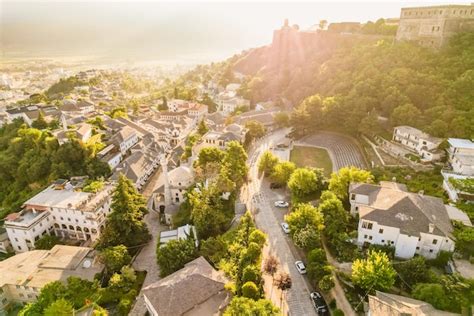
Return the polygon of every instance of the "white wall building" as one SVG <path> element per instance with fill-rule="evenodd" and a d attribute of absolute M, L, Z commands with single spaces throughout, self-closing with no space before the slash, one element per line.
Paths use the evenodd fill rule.
<path fill-rule="evenodd" d="M 9 214 L 6 218 L 5 225 L 9 239 L 15 252 L 24 252 L 34 249 L 36 241 L 45 235 L 55 235 L 63 238 L 95 241 L 104 227 L 106 218 L 110 211 L 110 198 L 113 188 L 112 184 L 107 184 L 97 193 L 82 192 L 81 188 L 83 181 L 71 179 L 71 181 L 59 180 L 41 192 L 24 203 L 22 212 Z"/>
<path fill-rule="evenodd" d="M 47 284 L 51 282 L 58 281 L 65 283 L 69 277 L 73 276 L 92 281 L 95 275 L 103 270 L 103 265 L 97 259 L 95 250 L 91 248 L 60 245 L 56 245 L 50 250 L 35 250 L 15 255 L 0 262 L 0 315 L 6 315 L 5 310 L 11 303 L 23 303 L 34 302 L 39 295 L 42 288 Z"/>
<path fill-rule="evenodd" d="M 182 203 L 185 199 L 184 192 L 185 194 L 186 190 L 194 184 L 194 174 L 191 168 L 184 165 L 182 165 L 172 170 L 168 174 L 168 178 L 170 191 L 172 199 L 174 203 Z"/>
<path fill-rule="evenodd" d="M 450 146 L 447 151 L 453 172 L 459 174 L 467 176 L 474 176 L 474 142 L 470 140 L 466 139 L 449 138 L 448 142 Z"/>
<path fill-rule="evenodd" d="M 407 148 L 412 150 L 418 154 L 422 160 L 427 161 L 432 161 L 440 159 L 442 152 L 436 150 L 442 141 L 442 139 L 431 136 L 415 128 L 408 126 L 398 126 L 394 128 L 393 140 L 398 142 Z"/>
<path fill-rule="evenodd" d="M 364 243 L 394 246 L 396 257 L 407 259 L 419 254 L 427 258 L 435 258 L 440 250 L 454 252 L 454 240 L 450 214 L 441 199 L 420 194 L 407 192 L 405 186 L 392 182 L 383 182 L 379 185 L 352 183 L 349 189 L 349 196 L 351 207 L 351 215 L 359 214 L 359 221 L 357 242 L 361 247 Z"/>
<path fill-rule="evenodd" d="M 137 134 L 134 129 L 128 126 L 124 126 L 119 132 L 112 137 L 111 141 L 116 144 L 117 144 L 123 156 L 126 152 L 136 144 L 137 144 L 139 139 Z"/>

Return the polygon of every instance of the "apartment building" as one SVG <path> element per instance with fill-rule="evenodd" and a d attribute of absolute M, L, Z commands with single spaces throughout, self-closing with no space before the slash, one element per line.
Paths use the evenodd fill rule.
<path fill-rule="evenodd" d="M 84 179 L 73 178 L 69 180 L 58 180 L 41 192 L 24 203 L 22 211 L 10 214 L 6 217 L 5 226 L 10 241 L 15 252 L 25 252 L 35 248 L 35 242 L 45 235 L 55 235 L 62 238 L 81 240 L 89 240 L 96 241 L 105 225 L 106 217 L 110 211 L 110 197 L 114 186 L 109 183 L 105 183 L 103 188 L 95 193 L 84 192 L 82 189 L 84 185 Z"/>

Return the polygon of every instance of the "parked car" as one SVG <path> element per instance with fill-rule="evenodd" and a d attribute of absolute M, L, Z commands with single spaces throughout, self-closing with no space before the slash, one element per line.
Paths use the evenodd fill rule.
<path fill-rule="evenodd" d="M 313 292 L 309 294 L 313 305 L 318 315 L 323 316 L 329 315 L 328 307 L 324 299 L 320 293 L 318 292 Z"/>
<path fill-rule="evenodd" d="M 282 222 L 284 223 L 281 223 L 281 227 L 283 231 L 287 234 L 291 233 L 290 232 L 290 229 L 288 224 L 286 222 Z"/>
<path fill-rule="evenodd" d="M 277 189 L 282 187 L 282 186 L 281 184 L 272 182 L 271 184 L 270 182 L 270 188 L 273 189 Z"/>
<path fill-rule="evenodd" d="M 305 264 L 301 261 L 296 261 L 295 264 L 296 268 L 300 274 L 306 274 L 306 269 Z"/>
<path fill-rule="evenodd" d="M 281 201 L 276 201 L 274 204 L 275 207 L 283 208 L 287 208 L 289 205 L 289 203 L 285 201 L 279 200 Z"/>

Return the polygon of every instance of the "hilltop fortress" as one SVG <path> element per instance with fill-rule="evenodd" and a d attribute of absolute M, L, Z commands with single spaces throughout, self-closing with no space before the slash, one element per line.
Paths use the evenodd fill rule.
<path fill-rule="evenodd" d="M 436 48 L 440 47 L 447 43 L 448 39 L 453 35 L 460 32 L 470 31 L 474 31 L 474 2 L 470 5 L 446 5 L 423 7 L 402 8 L 400 17 L 400 21 L 396 37 L 397 41 L 405 40 L 417 42 L 421 45 Z"/>

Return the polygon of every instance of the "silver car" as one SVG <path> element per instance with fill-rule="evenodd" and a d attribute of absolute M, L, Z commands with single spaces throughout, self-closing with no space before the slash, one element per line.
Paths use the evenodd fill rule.
<path fill-rule="evenodd" d="M 283 231 L 287 234 L 291 233 L 290 232 L 290 228 L 289 226 L 286 222 L 282 222 L 284 223 L 281 223 L 281 227 Z"/>
<path fill-rule="evenodd" d="M 295 264 L 296 268 L 300 274 L 306 274 L 306 268 L 303 262 L 301 261 L 296 261 Z"/>

